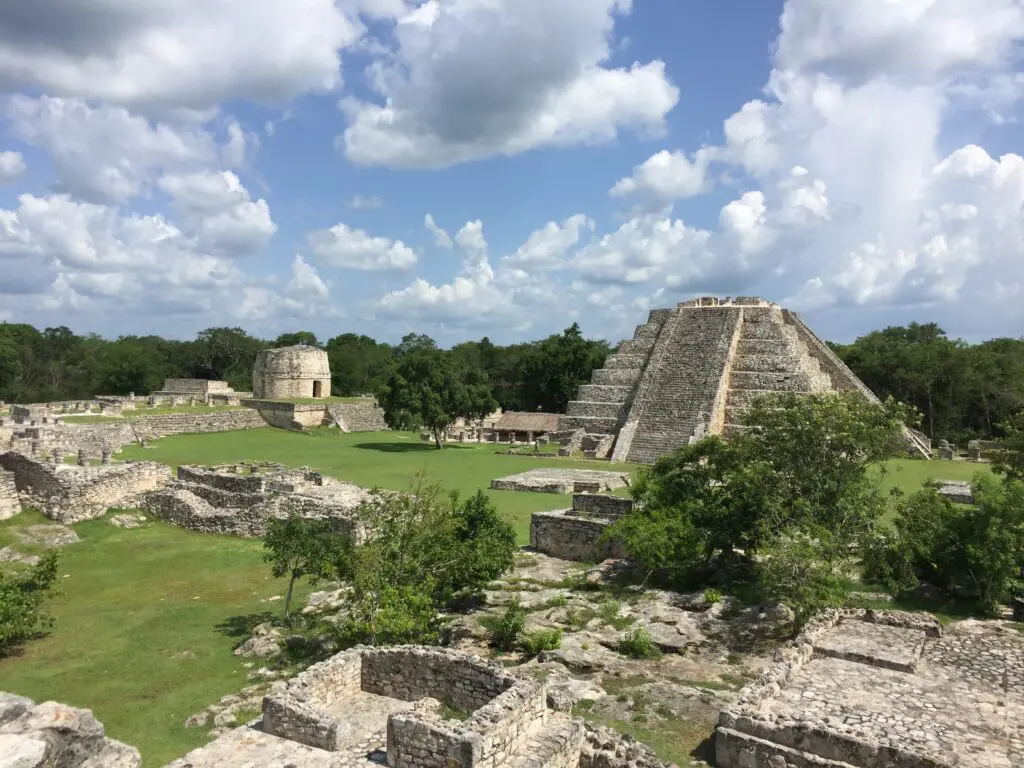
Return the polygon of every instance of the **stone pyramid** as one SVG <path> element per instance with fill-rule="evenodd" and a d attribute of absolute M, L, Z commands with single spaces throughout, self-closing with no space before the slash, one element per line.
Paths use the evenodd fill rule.
<path fill-rule="evenodd" d="M 637 327 L 633 339 L 624 341 L 592 377 L 592 384 L 581 386 L 577 400 L 570 402 L 558 430 L 581 430 L 592 436 L 615 436 L 609 455 L 613 461 L 649 463 L 707 434 L 729 436 L 742 428 L 742 413 L 756 397 L 772 392 L 852 391 L 875 403 L 878 399 L 808 327 L 796 313 L 756 297 L 725 298 L 703 297 L 667 309 L 651 310 L 647 324 Z M 907 439 L 912 448 L 930 458 L 930 444 L 924 436 L 908 430 Z"/>

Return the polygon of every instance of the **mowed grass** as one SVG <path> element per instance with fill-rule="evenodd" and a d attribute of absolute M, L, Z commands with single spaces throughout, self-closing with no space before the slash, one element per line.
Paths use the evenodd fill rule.
<path fill-rule="evenodd" d="M 245 629 L 266 612 L 280 613 L 282 602 L 260 602 L 263 598 L 283 594 L 285 584 L 272 578 L 262 558 L 262 542 L 194 533 L 155 522 L 147 528 L 128 530 L 116 528 L 103 519 L 73 526 L 82 540 L 63 549 L 59 569 L 59 593 L 49 606 L 56 621 L 50 634 L 26 644 L 21 655 L 0 660 L 0 688 L 41 701 L 52 700 L 92 709 L 109 735 L 140 748 L 146 766 L 159 766 L 208 741 L 205 730 L 184 728 L 183 721 L 190 715 L 247 684 L 244 659 L 234 656 L 231 650 L 246 636 Z M 0 541 L 24 551 L 41 551 L 18 543 L 15 528 L 47 521 L 38 513 L 27 512 L 0 524 Z"/>
<path fill-rule="evenodd" d="M 974 476 L 979 473 L 987 475 L 991 473 L 990 464 L 961 461 L 949 461 L 914 459 L 895 459 L 884 463 L 885 472 L 880 486 L 885 490 L 896 488 L 907 494 L 914 493 L 928 482 L 949 480 L 954 481 L 971 481 Z"/>
<path fill-rule="evenodd" d="M 166 437 L 143 448 L 134 445 L 125 448 L 121 457 L 157 461 L 174 466 L 187 463 L 216 464 L 247 460 L 277 461 L 290 467 L 308 466 L 327 475 L 369 488 L 376 487 L 393 490 L 409 490 L 413 475 L 424 471 L 428 479 L 466 496 L 483 489 L 514 526 L 520 543 L 528 544 L 530 515 L 534 512 L 571 506 L 571 497 L 552 494 L 488 490 L 492 479 L 541 467 L 576 468 L 635 472 L 635 465 L 569 459 L 552 456 L 541 458 L 501 455 L 509 447 L 490 444 L 449 444 L 439 451 L 433 444 L 420 441 L 418 434 L 393 432 L 347 433 L 326 429 L 304 434 L 269 428 L 207 434 Z"/>

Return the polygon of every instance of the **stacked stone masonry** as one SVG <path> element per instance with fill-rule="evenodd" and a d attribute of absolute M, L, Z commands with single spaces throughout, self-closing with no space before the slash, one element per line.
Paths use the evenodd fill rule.
<path fill-rule="evenodd" d="M 565 560 L 594 563 L 608 559 L 625 557 L 625 551 L 620 541 L 604 539 L 607 527 L 632 510 L 632 500 L 613 496 L 594 494 L 574 494 L 572 509 L 533 513 L 531 517 L 530 536 L 530 546 L 542 553 Z"/>
<path fill-rule="evenodd" d="M 716 764 L 722 768 L 774 765 L 825 766 L 836 768 L 1010 768 L 1024 763 L 1024 636 L 988 623 L 964 621 L 945 631 L 935 620 L 923 615 L 884 611 L 831 610 L 812 620 L 792 645 L 780 652 L 777 664 L 744 689 L 737 700 L 721 713 L 716 738 Z"/>
<path fill-rule="evenodd" d="M 248 538 L 264 536 L 269 520 L 297 515 L 306 518 L 331 520 L 335 530 L 355 541 L 363 540 L 364 532 L 355 515 L 356 508 L 369 497 L 368 492 L 358 486 L 304 470 L 287 470 L 282 465 L 250 464 L 214 467 L 182 466 L 178 468 L 177 478 L 164 489 L 144 495 L 139 504 L 153 516 L 174 525 L 202 532 L 235 535 Z"/>
<path fill-rule="evenodd" d="M 364 402 L 354 403 L 290 403 L 259 399 L 248 400 L 245 404 L 248 408 L 255 410 L 268 425 L 284 429 L 299 430 L 322 426 L 336 426 L 344 432 L 357 432 L 382 431 L 388 429 L 382 411 L 374 399 L 368 398 Z"/>
<path fill-rule="evenodd" d="M 21 506 L 38 508 L 48 517 L 61 523 L 70 523 L 102 516 L 110 507 L 129 507 L 139 503 L 145 494 L 168 485 L 172 478 L 170 469 L 165 465 L 152 462 L 131 462 L 90 467 L 56 464 L 39 461 L 15 452 L 0 453 L 0 467 L 13 476 Z"/>
<path fill-rule="evenodd" d="M 272 399 L 313 398 L 326 398 L 330 397 L 331 377 L 327 352 L 319 348 L 303 345 L 297 345 L 282 348 L 261 350 L 257 355 L 253 371 L 253 394 L 255 398 Z"/>
<path fill-rule="evenodd" d="M 0 520 L 7 520 L 20 512 L 20 500 L 16 485 L 15 477 L 13 473 L 4 469 L 0 469 Z"/>
<path fill-rule="evenodd" d="M 634 339 L 622 343 L 601 369 L 594 372 L 591 383 L 581 387 L 577 400 L 570 402 L 559 430 L 583 429 L 587 434 L 612 436 L 614 443 L 602 453 L 617 461 L 649 463 L 707 434 L 728 436 L 744 430 L 744 411 L 758 398 L 771 393 L 837 391 L 854 393 L 877 403 L 877 399 L 796 314 L 756 297 L 721 299 L 706 296 L 668 309 L 651 311 L 647 324 L 637 329 Z M 925 437 L 907 430 L 908 447 L 930 457 Z"/>

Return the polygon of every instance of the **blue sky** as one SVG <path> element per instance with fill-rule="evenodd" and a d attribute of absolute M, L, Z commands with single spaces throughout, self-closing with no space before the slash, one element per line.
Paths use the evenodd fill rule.
<path fill-rule="evenodd" d="M 110 334 L 151 333 L 184 338 L 209 325 L 238 325 L 264 336 L 305 328 L 327 337 L 352 330 L 393 341 L 412 329 L 451 343 L 487 335 L 503 342 L 542 337 L 578 320 L 586 334 L 618 340 L 656 308 L 700 294 L 761 295 L 801 311 L 821 334 L 839 341 L 890 323 L 933 320 L 969 339 L 1020 334 L 1024 324 L 1024 161 L 1019 155 L 1023 0 L 757 0 L 559 0 L 183 0 L 170 4 L 133 0 L 9 0 L 0 12 L 0 319 Z"/>

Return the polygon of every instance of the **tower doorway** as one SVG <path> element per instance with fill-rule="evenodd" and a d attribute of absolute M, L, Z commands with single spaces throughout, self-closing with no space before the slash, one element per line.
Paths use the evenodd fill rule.
<path fill-rule="evenodd" d="M 313 382 L 313 398 L 322 398 L 322 382 L 318 380 Z"/>

